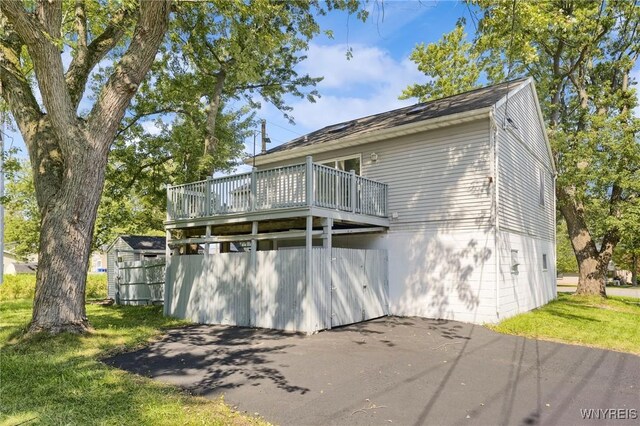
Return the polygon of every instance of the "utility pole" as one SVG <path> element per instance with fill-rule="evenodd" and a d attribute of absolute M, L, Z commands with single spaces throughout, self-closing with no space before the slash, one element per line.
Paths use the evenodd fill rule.
<path fill-rule="evenodd" d="M 262 148 L 261 152 L 263 155 L 266 151 L 266 120 L 262 118 L 261 123 L 261 142 L 262 142 L 261 146 Z"/>
<path fill-rule="evenodd" d="M 262 148 L 261 152 L 262 154 L 266 153 L 267 149 L 266 148 L 266 144 L 271 142 L 266 133 L 266 120 L 262 118 L 261 123 L 261 143 Z"/>

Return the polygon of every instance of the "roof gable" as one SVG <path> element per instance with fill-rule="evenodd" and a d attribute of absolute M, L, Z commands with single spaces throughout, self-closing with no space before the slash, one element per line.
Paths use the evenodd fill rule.
<path fill-rule="evenodd" d="M 119 239 L 125 242 L 131 249 L 136 250 L 164 250 L 166 247 L 166 237 L 152 236 L 128 235 L 121 235 L 114 240 L 107 248 L 104 252 L 109 252 Z"/>
<path fill-rule="evenodd" d="M 165 237 L 149 236 L 126 235 L 121 237 L 132 249 L 137 250 L 164 250 L 166 247 L 166 241 Z"/>

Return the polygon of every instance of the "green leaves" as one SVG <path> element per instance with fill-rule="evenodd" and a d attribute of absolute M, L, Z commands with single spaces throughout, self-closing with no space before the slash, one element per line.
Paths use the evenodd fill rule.
<path fill-rule="evenodd" d="M 40 215 L 36 201 L 32 174 L 27 162 L 20 162 L 12 171 L 6 183 L 6 196 L 3 202 L 5 209 L 5 243 L 16 254 L 23 257 L 37 252 L 39 243 L 40 221 Z"/>
<path fill-rule="evenodd" d="M 480 55 L 470 42 L 466 40 L 463 23 L 458 23 L 453 31 L 447 34 L 437 43 L 427 45 L 423 44 L 417 45 L 409 58 L 418 65 L 418 69 L 426 75 L 433 78 L 428 83 L 411 85 L 402 92 L 400 99 L 405 99 L 416 97 L 422 102 L 449 96 L 472 89 L 477 87 L 482 67 Z"/>

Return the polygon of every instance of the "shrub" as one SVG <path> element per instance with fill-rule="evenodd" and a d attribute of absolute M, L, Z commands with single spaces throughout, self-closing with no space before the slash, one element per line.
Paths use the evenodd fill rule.
<path fill-rule="evenodd" d="M 33 299 L 35 292 L 35 282 L 36 278 L 35 274 L 19 274 L 15 275 L 5 275 L 3 284 L 0 287 L 0 300 Z M 89 274 L 87 278 L 86 299 L 106 298 L 107 292 L 107 274 Z"/>
<path fill-rule="evenodd" d="M 107 297 L 107 273 L 96 273 L 94 274 L 88 274 L 87 280 L 86 295 L 86 299 L 103 299 Z"/>

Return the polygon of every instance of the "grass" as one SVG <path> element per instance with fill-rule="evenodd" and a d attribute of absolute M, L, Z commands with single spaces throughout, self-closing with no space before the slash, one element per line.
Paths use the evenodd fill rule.
<path fill-rule="evenodd" d="M 63 334 L 55 337 L 39 335 L 28 337 L 23 334 L 31 314 L 32 303 L 26 300 L 0 302 L 0 424 L 33 424 L 56 425 L 66 424 L 103 425 L 133 424 L 137 425 L 256 424 L 261 420 L 244 416 L 230 409 L 222 399 L 212 400 L 191 396 L 177 388 L 106 366 L 99 361 L 101 357 L 138 346 L 159 335 L 164 328 L 181 326 L 184 322 L 162 316 L 160 307 L 107 306 L 87 305 L 88 316 L 96 331 L 86 336 Z"/>
<path fill-rule="evenodd" d="M 33 299 L 35 291 L 35 274 L 18 274 L 14 275 L 3 275 L 3 283 L 0 287 L 0 301 L 24 299 Z M 86 295 L 86 299 L 104 299 L 107 295 L 107 274 L 103 273 L 88 274 L 87 280 Z"/>
<path fill-rule="evenodd" d="M 557 299 L 542 307 L 530 312 L 515 316 L 489 328 L 502 333 L 588 346 L 624 352 L 628 352 L 640 355 L 640 299 L 625 297 L 619 297 L 611 296 L 605 299 L 598 297 L 588 297 L 565 294 L 559 294 Z"/>

